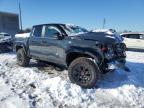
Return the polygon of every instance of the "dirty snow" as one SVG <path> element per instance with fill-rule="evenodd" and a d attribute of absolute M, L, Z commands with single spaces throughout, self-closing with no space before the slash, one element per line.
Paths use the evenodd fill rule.
<path fill-rule="evenodd" d="M 0 78 L 0 108 L 21 108 L 19 107 L 24 108 L 26 108 L 26 106 L 23 100 L 19 98 L 20 97 L 16 95 L 18 94 L 15 94 L 13 91 L 12 93 L 12 88 L 11 88 L 6 84 L 2 78 Z"/>
<path fill-rule="evenodd" d="M 31 61 L 30 67 L 25 68 L 21 67 L 16 64 L 16 56 L 14 53 L 10 53 L 0 54 L 0 108 L 56 108 L 60 107 L 69 108 L 98 108 L 96 107 L 105 108 L 109 107 L 126 108 L 140 108 L 144 107 L 144 101 L 143 103 L 144 97 L 144 53 L 136 52 L 127 52 L 127 64 L 132 71 L 128 73 L 119 69 L 114 72 L 107 74 L 103 76 L 101 81 L 98 82 L 97 86 L 93 89 L 84 89 L 70 82 L 67 76 L 67 70 L 64 70 L 51 64 L 39 63 L 35 61 Z"/>

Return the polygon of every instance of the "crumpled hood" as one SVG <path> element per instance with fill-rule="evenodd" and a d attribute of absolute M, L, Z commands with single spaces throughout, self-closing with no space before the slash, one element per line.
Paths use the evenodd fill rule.
<path fill-rule="evenodd" d="M 78 35 L 77 36 L 84 40 L 87 40 L 98 41 L 102 43 L 109 44 L 115 43 L 119 43 L 123 41 L 121 37 L 119 35 L 113 34 L 109 34 L 105 32 L 89 32 L 87 33 L 86 33 Z"/>

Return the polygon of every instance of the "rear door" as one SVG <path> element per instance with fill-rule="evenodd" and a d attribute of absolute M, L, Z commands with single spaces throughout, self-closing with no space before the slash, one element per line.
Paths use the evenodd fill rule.
<path fill-rule="evenodd" d="M 42 35 L 42 27 L 44 26 L 37 26 L 33 27 L 33 29 L 31 35 L 29 39 L 29 45 L 30 55 L 33 57 L 37 58 L 41 58 L 42 56 L 41 49 Z"/>

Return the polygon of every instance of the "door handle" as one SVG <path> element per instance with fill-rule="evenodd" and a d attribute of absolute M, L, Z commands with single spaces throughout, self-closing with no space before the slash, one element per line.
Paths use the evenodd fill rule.
<path fill-rule="evenodd" d="M 41 43 L 47 43 L 47 41 L 43 40 L 42 39 Z"/>
<path fill-rule="evenodd" d="M 35 42 L 33 39 L 31 42 Z"/>

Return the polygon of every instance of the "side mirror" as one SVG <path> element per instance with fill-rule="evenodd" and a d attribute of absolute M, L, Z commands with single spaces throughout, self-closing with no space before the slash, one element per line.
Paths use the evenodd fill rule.
<path fill-rule="evenodd" d="M 63 35 L 58 32 L 56 33 L 55 34 L 54 38 L 56 38 L 60 40 L 61 40 L 65 37 Z"/>

